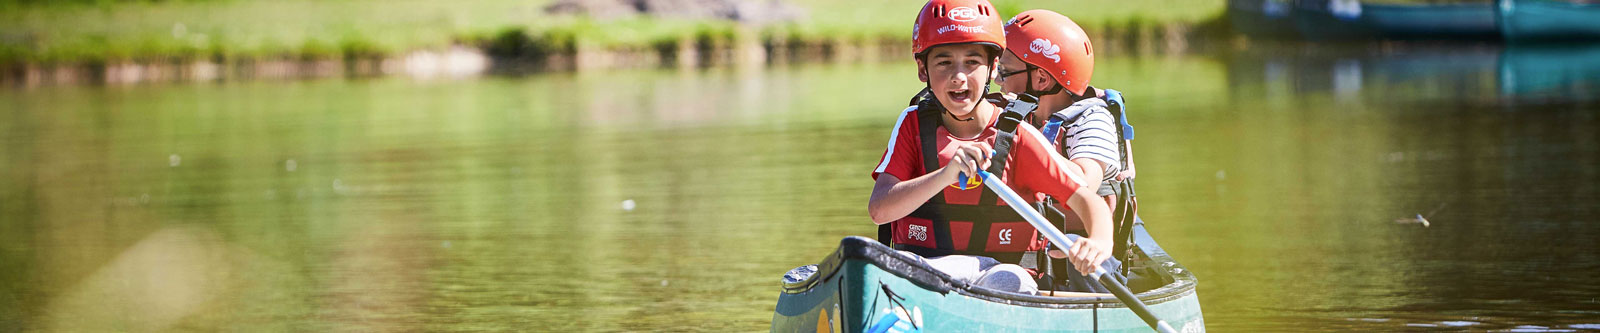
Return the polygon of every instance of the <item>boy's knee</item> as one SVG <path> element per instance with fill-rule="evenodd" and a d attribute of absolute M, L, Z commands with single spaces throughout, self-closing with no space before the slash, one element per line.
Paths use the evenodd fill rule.
<path fill-rule="evenodd" d="M 992 289 L 1029 294 L 1036 294 L 1038 291 L 1037 283 L 1026 269 L 1018 265 L 1008 264 L 1002 264 L 991 268 L 985 272 L 981 278 L 976 282 L 977 285 Z"/>

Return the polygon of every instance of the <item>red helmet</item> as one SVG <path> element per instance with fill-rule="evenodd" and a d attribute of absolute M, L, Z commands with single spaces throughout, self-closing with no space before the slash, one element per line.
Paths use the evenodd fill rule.
<path fill-rule="evenodd" d="M 1083 95 L 1092 76 L 1094 60 L 1093 49 L 1086 33 L 1074 22 L 1061 14 L 1047 10 L 1038 9 L 1021 12 L 1007 23 L 1004 29 L 1009 51 L 1028 64 L 1042 68 L 1064 88 L 1076 95 Z"/>
<path fill-rule="evenodd" d="M 929 48 L 942 44 L 979 43 L 989 44 L 996 51 L 1003 50 L 1006 45 L 1006 39 L 1003 35 L 1002 23 L 994 6 L 986 0 L 930 0 L 919 13 L 914 26 L 913 45 L 913 55 L 921 55 Z"/>

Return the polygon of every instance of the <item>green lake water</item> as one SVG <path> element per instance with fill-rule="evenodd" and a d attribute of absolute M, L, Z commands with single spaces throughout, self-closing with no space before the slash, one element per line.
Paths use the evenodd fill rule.
<path fill-rule="evenodd" d="M 919 84 L 909 62 L 663 71 L 611 71 L 432 81 L 398 78 L 5 88 L 0 95 L 0 331 L 460 331 L 766 331 L 783 272 L 824 258 L 843 236 L 875 234 L 865 210 L 871 177 L 896 117 Z M 1600 224 L 1596 224 L 1600 158 L 1594 65 L 1550 69 L 1545 50 L 1445 49 L 1396 53 L 1238 52 L 1221 55 L 1106 57 L 1098 62 L 1095 85 L 1125 91 L 1134 126 L 1142 215 L 1156 240 L 1197 276 L 1207 325 L 1217 331 L 1465 329 L 1600 329 Z M 1430 226 L 1394 222 L 1423 213 Z"/>

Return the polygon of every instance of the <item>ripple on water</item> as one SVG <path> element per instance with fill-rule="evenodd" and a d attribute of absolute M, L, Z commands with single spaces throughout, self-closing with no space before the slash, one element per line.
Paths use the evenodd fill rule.
<path fill-rule="evenodd" d="M 1576 330 L 1564 329 L 1552 329 L 1548 327 L 1535 325 L 1519 325 L 1508 331 L 1511 332 L 1573 332 Z"/>

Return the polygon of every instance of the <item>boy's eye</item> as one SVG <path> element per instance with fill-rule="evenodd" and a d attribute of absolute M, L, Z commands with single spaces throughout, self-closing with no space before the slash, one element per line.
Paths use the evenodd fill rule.
<path fill-rule="evenodd" d="M 935 64 L 942 66 L 947 66 L 951 64 L 952 64 L 952 62 L 947 60 L 941 60 L 943 61 L 939 61 Z"/>

